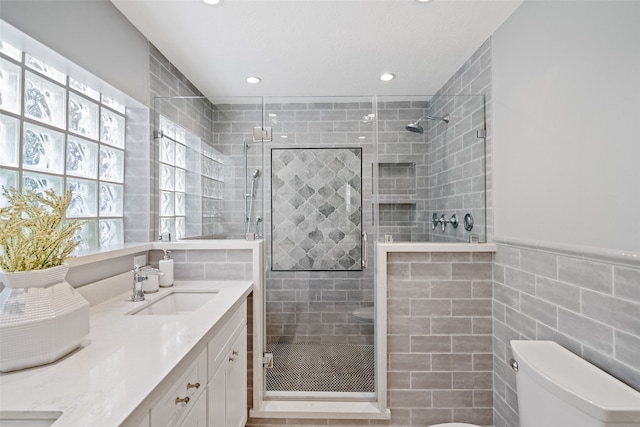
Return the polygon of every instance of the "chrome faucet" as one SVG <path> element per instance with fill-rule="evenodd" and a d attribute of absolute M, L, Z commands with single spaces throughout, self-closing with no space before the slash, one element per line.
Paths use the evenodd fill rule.
<path fill-rule="evenodd" d="M 145 270 L 143 270 L 139 265 L 135 265 L 133 271 L 133 293 L 131 299 L 132 302 L 139 302 L 145 300 L 145 296 L 142 287 L 142 282 L 148 279 L 148 275 L 156 275 L 161 276 L 165 274 L 154 268 Z"/>

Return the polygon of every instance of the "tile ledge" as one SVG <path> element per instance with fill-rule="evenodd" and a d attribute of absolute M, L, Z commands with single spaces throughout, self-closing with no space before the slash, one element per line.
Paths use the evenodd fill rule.
<path fill-rule="evenodd" d="M 493 239 L 494 243 L 501 245 L 506 245 L 523 249 L 545 252 L 572 257 L 595 261 L 606 262 L 626 266 L 640 267 L 640 252 L 627 251 L 575 245 L 560 243 L 528 240 L 496 236 Z"/>
<path fill-rule="evenodd" d="M 379 250 L 389 253 L 394 252 L 448 252 L 496 252 L 496 245 L 492 243 L 474 243 L 476 244 L 462 243 L 422 242 L 396 242 L 392 243 L 376 243 Z"/>
<path fill-rule="evenodd" d="M 111 259 L 123 256 L 131 255 L 152 250 L 160 250 L 164 249 L 177 250 L 202 250 L 217 249 L 226 250 L 258 249 L 263 241 L 259 240 L 250 241 L 238 239 L 219 239 L 217 240 L 182 240 L 171 242 L 152 242 L 126 243 L 112 246 L 81 251 L 68 259 L 69 264 L 73 267 Z"/>

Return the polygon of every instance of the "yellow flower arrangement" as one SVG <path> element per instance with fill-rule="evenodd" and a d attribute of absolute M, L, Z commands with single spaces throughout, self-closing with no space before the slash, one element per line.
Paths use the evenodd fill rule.
<path fill-rule="evenodd" d="M 8 189 L 3 186 L 3 194 L 9 205 L 0 209 L 0 268 L 6 272 L 41 270 L 62 265 L 67 258 L 79 243 L 74 234 L 82 227 L 83 223 L 77 220 L 64 221 L 64 217 L 72 199 L 72 191 L 68 191 L 62 196 L 57 195 L 53 190 L 47 190 L 43 196 L 30 191 L 23 194 L 13 187 Z"/>

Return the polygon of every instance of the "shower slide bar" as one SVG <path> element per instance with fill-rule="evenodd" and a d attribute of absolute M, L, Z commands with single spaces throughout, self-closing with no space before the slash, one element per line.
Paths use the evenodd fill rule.
<path fill-rule="evenodd" d="M 367 246 L 368 240 L 368 236 L 366 232 L 362 232 L 362 268 L 367 268 L 368 266 L 368 250 Z"/>

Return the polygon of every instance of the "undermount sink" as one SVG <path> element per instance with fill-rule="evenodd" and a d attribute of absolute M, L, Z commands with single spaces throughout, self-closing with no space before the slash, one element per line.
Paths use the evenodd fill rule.
<path fill-rule="evenodd" d="M 173 290 L 163 296 L 157 298 L 145 305 L 127 313 L 129 315 L 177 315 L 195 311 L 203 306 L 218 295 L 219 290 L 206 290 L 198 289 L 196 290 Z"/>
<path fill-rule="evenodd" d="M 47 427 L 52 425 L 62 414 L 62 412 L 46 411 L 0 411 L 0 426 L 5 427 Z"/>

